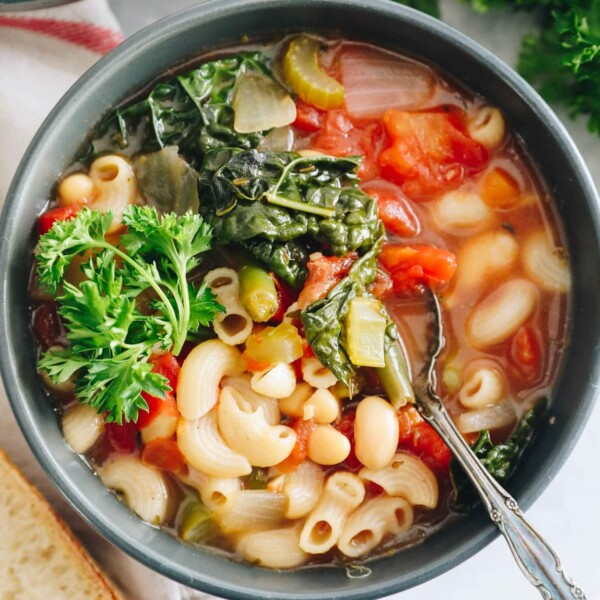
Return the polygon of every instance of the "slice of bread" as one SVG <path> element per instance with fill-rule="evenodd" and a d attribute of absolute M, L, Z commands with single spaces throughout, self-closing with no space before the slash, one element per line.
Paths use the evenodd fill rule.
<path fill-rule="evenodd" d="M 0 600 L 114 600 L 122 598 L 100 571 L 91 558 L 47 502 L 10 461 L 7 455 L 0 448 Z"/>

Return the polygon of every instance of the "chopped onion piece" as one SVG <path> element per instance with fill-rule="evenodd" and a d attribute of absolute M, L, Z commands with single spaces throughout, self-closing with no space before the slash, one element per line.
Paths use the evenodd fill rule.
<path fill-rule="evenodd" d="M 515 421 L 516 417 L 514 408 L 510 402 L 506 401 L 481 409 L 468 411 L 455 418 L 455 422 L 458 429 L 461 433 L 469 433 L 478 432 L 484 430 L 492 430 L 507 426 Z"/>
<path fill-rule="evenodd" d="M 269 132 L 257 146 L 257 150 L 260 152 L 284 152 L 293 150 L 294 140 L 294 133 L 291 127 L 278 127 Z"/>
<path fill-rule="evenodd" d="M 267 76 L 257 72 L 246 72 L 240 76 L 237 82 L 233 100 L 234 118 L 234 129 L 240 133 L 248 133 L 267 130 L 288 125 L 296 119 L 296 107 L 294 102 L 287 92 L 279 85 Z"/>
<path fill-rule="evenodd" d="M 425 102 L 433 96 L 435 79 L 433 72 L 426 66 L 385 51 L 354 45 L 344 50 L 340 55 L 341 76 L 345 91 L 345 102 L 348 113 L 355 118 L 380 118 L 387 109 L 410 110 Z"/>

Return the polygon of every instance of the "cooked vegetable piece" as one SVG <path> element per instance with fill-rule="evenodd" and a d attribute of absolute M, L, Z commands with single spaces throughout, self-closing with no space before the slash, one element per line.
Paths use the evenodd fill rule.
<path fill-rule="evenodd" d="M 357 366 L 365 366 L 381 368 L 385 366 L 385 332 L 387 323 L 385 317 L 382 313 L 380 304 L 375 298 L 358 297 L 351 300 L 345 325 L 348 354 L 352 363 Z"/>
<path fill-rule="evenodd" d="M 379 256 L 380 263 L 391 275 L 395 292 L 404 294 L 408 294 L 420 291 L 420 286 L 428 286 L 435 290 L 439 290 L 452 279 L 457 267 L 456 258 L 453 253 L 447 250 L 424 245 L 418 245 L 406 246 L 401 244 L 389 243 L 384 245 Z"/>
<path fill-rule="evenodd" d="M 233 95 L 232 104 L 234 112 L 234 130 L 240 133 L 250 133 L 259 132 L 287 125 L 293 122 L 296 117 L 296 107 L 292 99 L 283 88 L 270 77 L 262 73 L 249 71 L 242 74 L 238 77 Z"/>
<path fill-rule="evenodd" d="M 506 482 L 515 468 L 525 449 L 530 443 L 547 409 L 548 401 L 544 398 L 537 402 L 535 406 L 524 415 L 514 432 L 506 442 L 495 445 L 491 439 L 489 431 L 481 431 L 472 449 L 483 465 L 498 482 L 502 484 Z M 478 497 L 469 480 L 457 462 L 453 459 L 451 469 L 451 474 L 454 491 L 454 507 L 465 509 L 474 504 Z"/>
<path fill-rule="evenodd" d="M 78 213 L 82 206 L 74 205 L 55 208 L 45 212 L 38 217 L 38 230 L 40 235 L 48 233 L 57 221 L 65 221 L 71 219 Z"/>
<path fill-rule="evenodd" d="M 506 209 L 515 205 L 520 200 L 520 188 L 517 182 L 506 170 L 499 168 L 495 168 L 485 175 L 481 184 L 480 195 L 485 204 L 491 208 L 498 209 Z"/>
<path fill-rule="evenodd" d="M 177 146 L 168 146 L 156 152 L 142 155 L 137 157 L 134 162 L 134 170 L 139 188 L 146 201 L 150 206 L 154 206 L 160 213 L 167 212 L 174 212 L 178 215 L 182 215 L 189 211 L 197 213 L 199 209 L 198 178 L 196 171 L 179 155 Z"/>
<path fill-rule="evenodd" d="M 435 76 L 431 69 L 423 64 L 399 57 L 394 53 L 354 43 L 343 49 L 340 56 L 341 77 L 345 92 L 345 106 L 350 116 L 361 119 L 370 118 L 381 118 L 386 110 L 392 109 L 409 110 L 421 107 L 434 95 Z"/>
<path fill-rule="evenodd" d="M 303 343 L 296 327 L 288 323 L 282 323 L 275 327 L 267 327 L 259 332 L 250 336 L 246 342 L 246 347 L 245 354 L 255 361 L 269 365 L 280 362 L 287 363 L 291 363 L 301 357 L 303 353 Z"/>
<path fill-rule="evenodd" d="M 245 265 L 238 271 L 240 288 L 240 299 L 244 307 L 254 322 L 265 322 L 270 320 L 278 309 L 279 301 L 277 292 L 274 281 L 268 272 L 264 269 L 255 265 Z"/>
<path fill-rule="evenodd" d="M 321 43 L 315 38 L 302 35 L 291 41 L 283 59 L 283 74 L 286 82 L 293 91 L 305 102 L 318 108 L 327 110 L 340 107 L 344 100 L 344 87 L 322 69 L 319 63 L 319 56 Z"/>
<path fill-rule="evenodd" d="M 308 450 L 308 444 L 311 436 L 317 425 L 317 423 L 312 419 L 297 418 L 293 423 L 292 427 L 296 434 L 296 443 L 289 456 L 276 467 L 283 473 L 289 473 L 295 470 L 307 458 Z"/>
<path fill-rule="evenodd" d="M 300 100 L 296 102 L 296 118 L 293 123 L 294 127 L 302 131 L 312 133 L 319 131 L 321 129 L 324 115 L 324 112 L 317 108 Z"/>
<path fill-rule="evenodd" d="M 57 298 L 71 347 L 63 351 L 49 351 L 42 356 L 39 365 L 55 383 L 62 383 L 77 372 L 76 395 L 79 401 L 107 413 L 107 422 L 136 421 L 139 411 L 149 408 L 141 392 L 160 398 L 170 389 L 166 377 L 152 371 L 150 356 L 157 346 L 166 350 L 173 345 L 173 354 L 179 353 L 188 333 L 208 324 L 222 308 L 206 284 L 196 288 L 187 281 L 187 273 L 199 264 L 199 255 L 211 247 L 211 231 L 199 216 L 188 214 L 178 218 L 173 212 L 159 218 L 155 208 L 135 206 L 125 208 L 123 218 L 129 233 L 122 236 L 118 247 L 107 241 L 105 235 L 112 221 L 112 215 L 82 209 L 74 219 L 56 224 L 50 232 L 40 238 L 36 254 L 40 281 L 55 293 L 62 285 L 62 291 Z M 76 287 L 64 280 L 66 269 L 74 256 L 91 249 L 96 254 L 82 265 L 85 280 Z M 149 288 L 155 295 L 152 314 L 142 314 L 135 298 Z"/>
<path fill-rule="evenodd" d="M 385 334 L 385 365 L 377 370 L 377 374 L 382 385 L 393 407 L 396 409 L 406 404 L 415 402 L 415 397 L 410 378 L 410 374 L 404 351 L 400 343 L 399 335 L 395 325 L 388 316 L 387 324 Z"/>
<path fill-rule="evenodd" d="M 458 116 L 451 112 L 425 112 L 415 113 L 389 109 L 384 115 L 383 120 L 387 131 L 392 141 L 392 145 L 381 153 L 379 161 L 384 173 L 389 179 L 398 183 L 411 199 L 424 199 L 436 193 L 457 187 L 468 175 L 479 171 L 485 166 L 489 155 L 484 147 L 471 139 L 463 132 Z"/>
<path fill-rule="evenodd" d="M 218 533 L 218 528 L 210 511 L 201 503 L 197 501 L 189 501 L 185 506 L 178 529 L 180 537 L 186 542 L 197 543 L 206 543 Z"/>
<path fill-rule="evenodd" d="M 178 446 L 176 441 L 170 439 L 158 438 L 145 444 L 141 455 L 141 459 L 144 464 L 155 468 L 177 474 L 185 471 L 187 467 L 187 463 Z"/>
<path fill-rule="evenodd" d="M 251 473 L 247 477 L 246 484 L 246 488 L 254 490 L 262 490 L 266 489 L 269 480 L 268 473 L 268 469 L 261 467 L 253 467 Z"/>
<path fill-rule="evenodd" d="M 420 231 L 420 223 L 409 203 L 398 188 L 386 182 L 369 182 L 361 187 L 366 193 L 377 201 L 379 217 L 385 226 L 386 230 L 400 237 L 412 237 L 417 235 Z"/>

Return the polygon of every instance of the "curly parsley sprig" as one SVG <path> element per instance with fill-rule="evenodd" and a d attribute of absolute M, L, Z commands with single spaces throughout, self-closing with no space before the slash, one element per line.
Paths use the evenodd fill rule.
<path fill-rule="evenodd" d="M 113 216 L 84 208 L 72 220 L 55 223 L 51 231 L 40 238 L 36 254 L 40 282 L 56 294 L 70 345 L 65 351 L 48 351 L 42 356 L 39 365 L 55 383 L 63 383 L 77 372 L 76 393 L 80 401 L 106 413 L 108 422 L 136 421 L 139 410 L 148 408 L 141 391 L 161 398 L 169 388 L 166 378 L 153 372 L 149 359 L 154 350 L 171 348 L 175 356 L 179 353 L 187 336 L 210 324 L 222 307 L 206 284 L 196 287 L 187 281 L 187 274 L 200 263 L 199 255 L 211 248 L 212 230 L 198 215 L 158 214 L 153 207 L 131 206 L 124 211 L 123 220 L 128 229 L 116 246 L 105 238 Z M 77 286 L 65 280 L 66 270 L 74 258 L 87 252 L 92 256 L 81 266 L 85 279 Z M 147 291 L 152 295 L 151 314 L 143 313 L 137 300 L 141 293 Z"/>

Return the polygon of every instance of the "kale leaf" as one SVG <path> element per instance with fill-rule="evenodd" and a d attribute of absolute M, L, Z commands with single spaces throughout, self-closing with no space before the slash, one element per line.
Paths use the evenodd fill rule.
<path fill-rule="evenodd" d="M 375 278 L 377 266 L 377 258 L 383 239 L 383 233 L 380 228 L 380 236 L 370 249 L 353 264 L 347 276 L 330 290 L 326 297 L 314 302 L 301 312 L 301 320 L 304 327 L 306 338 L 311 348 L 322 364 L 331 370 L 338 379 L 348 386 L 351 396 L 355 394 L 355 383 L 356 371 L 350 360 L 346 349 L 345 334 L 345 320 L 352 300 L 358 296 L 367 294 L 366 288 Z"/>
<path fill-rule="evenodd" d="M 532 440 L 534 433 L 547 409 L 547 399 L 543 398 L 530 410 L 524 415 L 514 432 L 505 443 L 494 445 L 487 430 L 480 432 L 478 439 L 472 447 L 473 451 L 487 470 L 499 483 L 503 484 L 509 479 L 525 449 Z M 453 504 L 456 509 L 466 509 L 474 504 L 478 498 L 477 494 L 470 481 L 455 458 L 451 461 L 451 478 L 454 490 L 454 497 Z"/>
<path fill-rule="evenodd" d="M 143 100 L 112 112 L 99 126 L 85 156 L 92 157 L 106 151 L 117 151 L 130 155 L 142 152 L 152 152 L 168 146 L 178 146 L 181 154 L 195 167 L 199 166 L 205 153 L 220 147 L 255 148 L 265 135 L 261 132 L 242 134 L 233 129 L 233 113 L 231 102 L 237 78 L 248 69 L 270 75 L 265 54 L 258 52 L 244 52 L 225 58 L 208 62 L 188 72 L 157 84 Z"/>
<path fill-rule="evenodd" d="M 340 158 L 325 156 L 303 157 L 293 152 L 262 153 L 255 150 L 219 149 L 207 154 L 201 173 L 202 212 L 214 229 L 215 239 L 222 244 L 239 243 L 287 282 L 296 286 L 302 283 L 306 273 L 305 266 L 311 248 L 327 248 L 330 253 L 340 255 L 350 251 L 367 249 L 376 241 L 379 224 L 376 202 L 358 187 L 357 171 L 361 158 L 353 157 Z"/>

